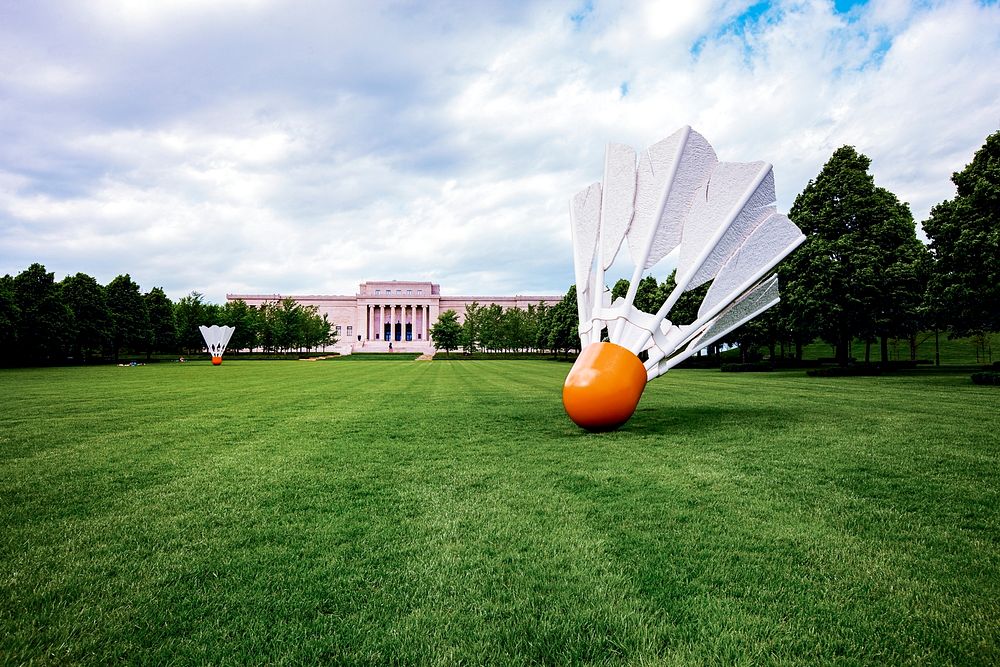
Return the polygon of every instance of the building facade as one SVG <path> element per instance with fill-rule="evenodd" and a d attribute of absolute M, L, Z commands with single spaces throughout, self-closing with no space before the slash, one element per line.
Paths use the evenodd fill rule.
<path fill-rule="evenodd" d="M 526 308 L 531 304 L 545 303 L 552 306 L 562 299 L 562 295 L 474 296 L 442 296 L 439 285 L 431 282 L 394 281 L 370 281 L 360 284 L 358 293 L 352 296 L 334 295 L 227 294 L 227 301 L 242 300 L 251 306 L 255 307 L 289 298 L 304 306 L 316 306 L 320 315 L 326 315 L 333 328 L 338 341 L 334 349 L 341 353 L 362 352 L 387 352 L 391 350 L 425 352 L 433 350 L 430 329 L 442 313 L 450 309 L 456 311 L 460 322 L 464 320 L 466 305 L 475 302 L 484 305 L 497 304 L 504 308 Z"/>

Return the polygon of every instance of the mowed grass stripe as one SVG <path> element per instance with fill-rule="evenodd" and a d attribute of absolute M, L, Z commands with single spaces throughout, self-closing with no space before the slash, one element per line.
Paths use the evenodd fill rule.
<path fill-rule="evenodd" d="M 841 662 L 868 664 L 989 663 L 997 659 L 998 438 L 989 416 L 1000 407 L 996 389 L 971 385 L 966 376 L 811 379 L 797 373 L 738 375 L 691 371 L 674 372 L 650 385 L 633 420 L 616 434 L 586 435 L 565 419 L 558 397 L 568 364 L 525 361 L 227 362 L 217 369 L 200 362 L 131 368 L 53 369 L 0 372 L 0 393 L 11 408 L 0 418 L 0 526 L 0 654 L 6 662 L 396 663 L 807 664 Z"/>

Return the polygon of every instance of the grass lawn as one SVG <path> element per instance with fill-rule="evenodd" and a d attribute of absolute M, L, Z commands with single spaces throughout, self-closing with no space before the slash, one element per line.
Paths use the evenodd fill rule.
<path fill-rule="evenodd" d="M 618 432 L 596 436 L 579 431 L 562 412 L 559 389 L 570 365 L 538 361 L 227 362 L 215 369 L 205 362 L 134 367 L 0 370 L 0 664 L 387 664 L 997 664 L 1000 660 L 1000 388 L 972 385 L 967 374 L 913 374 L 874 378 L 807 378 L 801 371 L 764 374 L 675 371 L 650 384 L 633 420 Z"/>

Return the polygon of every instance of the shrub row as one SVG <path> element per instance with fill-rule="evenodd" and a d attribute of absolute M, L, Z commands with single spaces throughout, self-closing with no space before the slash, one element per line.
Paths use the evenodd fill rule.
<path fill-rule="evenodd" d="M 820 364 L 836 364 L 840 361 L 835 357 L 819 357 L 816 361 Z M 854 364 L 857 360 L 854 356 L 848 358 L 848 364 Z"/>
<path fill-rule="evenodd" d="M 758 361 L 760 362 L 737 363 L 725 363 L 721 365 L 721 372 L 761 372 L 772 371 L 773 367 L 771 363 L 767 361 Z"/>
<path fill-rule="evenodd" d="M 915 368 L 919 365 L 932 365 L 933 361 L 929 359 L 924 359 L 908 360 L 893 360 L 876 362 L 884 368 L 895 369 L 906 369 Z"/>
<path fill-rule="evenodd" d="M 974 373 L 971 376 L 973 383 L 981 385 L 993 385 L 1000 386 L 1000 371 L 983 371 Z"/>
<path fill-rule="evenodd" d="M 334 357 L 338 361 L 412 361 L 419 357 L 420 353 L 404 352 L 382 353 L 357 353 Z"/>
<path fill-rule="evenodd" d="M 850 365 L 845 367 L 836 366 L 819 368 L 806 371 L 806 374 L 811 377 L 842 377 L 865 376 L 876 376 L 881 375 L 882 369 L 877 366 L 855 365 Z"/>

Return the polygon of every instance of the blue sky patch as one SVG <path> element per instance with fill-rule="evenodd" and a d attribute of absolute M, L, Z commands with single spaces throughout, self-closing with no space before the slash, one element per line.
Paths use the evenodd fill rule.
<path fill-rule="evenodd" d="M 834 7 L 837 13 L 848 13 L 857 6 L 861 6 L 867 4 L 869 0 L 834 0 Z"/>
<path fill-rule="evenodd" d="M 593 4 L 592 0 L 586 0 L 576 11 L 571 14 L 569 18 L 578 29 L 582 24 L 593 12 Z"/>
<path fill-rule="evenodd" d="M 712 35 L 703 35 L 696 40 L 689 50 L 692 57 L 698 58 L 709 39 L 717 39 L 727 34 L 743 35 L 749 27 L 761 20 L 765 13 L 773 7 L 771 0 L 764 0 L 750 5 L 747 9 L 723 25 Z"/>

